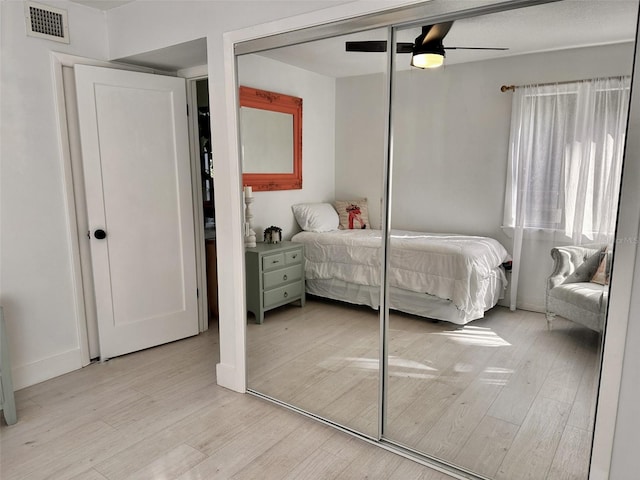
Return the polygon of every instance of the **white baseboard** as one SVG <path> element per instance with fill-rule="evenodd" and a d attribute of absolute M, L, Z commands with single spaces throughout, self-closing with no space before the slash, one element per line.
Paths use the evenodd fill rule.
<path fill-rule="evenodd" d="M 535 303 L 529 303 L 524 302 L 520 303 L 517 303 L 517 309 L 523 310 L 540 313 L 545 313 L 545 307 L 546 306 Z"/>
<path fill-rule="evenodd" d="M 516 307 L 519 310 L 523 310 L 540 313 L 545 313 L 545 307 L 544 303 L 536 302 L 537 301 L 529 302 L 526 301 L 522 302 L 517 302 Z M 498 305 L 503 306 L 508 308 L 510 305 L 508 299 L 501 299 L 498 303 Z"/>
<path fill-rule="evenodd" d="M 19 366 L 14 366 L 12 369 L 14 390 L 18 390 L 44 381 L 75 370 L 82 368 L 82 357 L 80 349 L 75 349 L 25 365 Z"/>

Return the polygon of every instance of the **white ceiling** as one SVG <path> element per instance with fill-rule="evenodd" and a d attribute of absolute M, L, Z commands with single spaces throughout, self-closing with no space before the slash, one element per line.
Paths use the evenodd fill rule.
<path fill-rule="evenodd" d="M 508 51 L 447 50 L 446 64 L 451 64 L 476 61 L 506 56 L 578 47 L 634 41 L 635 35 L 638 0 L 565 0 L 559 2 L 464 19 L 455 21 L 444 42 L 444 46 L 509 47 Z M 341 77 L 381 72 L 385 70 L 385 55 L 380 53 L 345 52 L 344 41 L 349 40 L 382 40 L 386 38 L 386 30 L 379 29 L 375 31 L 364 32 L 287 47 L 260 53 L 260 55 L 332 77 Z M 412 42 L 420 33 L 420 27 L 399 31 L 397 37 L 399 42 Z M 398 57 L 398 68 L 409 68 L 409 54 Z"/>
<path fill-rule="evenodd" d="M 634 41 L 639 0 L 564 0 L 559 2 L 550 3 L 493 14 L 456 20 L 444 41 L 445 46 L 509 47 L 508 51 L 482 51 L 448 50 L 445 63 L 450 64 L 478 61 L 498 57 L 571 48 Z M 260 55 L 311 71 L 337 78 L 385 71 L 385 54 L 375 53 L 344 52 L 344 41 L 349 40 L 381 40 L 386 38 L 386 29 L 379 29 L 260 52 Z M 170 71 L 206 64 L 206 41 L 201 39 L 159 50 L 143 53 L 120 60 L 159 69 Z M 398 31 L 397 37 L 399 42 L 412 42 L 420 33 L 420 27 Z M 122 1 L 72 0 L 84 4 L 118 4 L 129 3 Z M 398 55 L 398 68 L 409 68 L 409 55 Z"/>
<path fill-rule="evenodd" d="M 207 43 L 205 38 L 200 38 L 195 40 L 152 51 L 123 58 L 117 59 L 119 61 L 166 71 L 170 72 L 188 68 L 207 64 Z"/>
<path fill-rule="evenodd" d="M 72 2 L 80 4 L 101 10 L 109 10 L 134 1 L 135 0 L 71 0 Z"/>

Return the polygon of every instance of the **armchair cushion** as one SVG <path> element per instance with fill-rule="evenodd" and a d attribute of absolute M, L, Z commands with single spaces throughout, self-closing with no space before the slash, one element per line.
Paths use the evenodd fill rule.
<path fill-rule="evenodd" d="M 601 285 L 590 282 L 579 282 L 564 284 L 554 288 L 549 292 L 549 296 L 555 299 L 575 306 L 590 311 L 599 312 L 602 306 L 603 298 L 603 289 Z"/>

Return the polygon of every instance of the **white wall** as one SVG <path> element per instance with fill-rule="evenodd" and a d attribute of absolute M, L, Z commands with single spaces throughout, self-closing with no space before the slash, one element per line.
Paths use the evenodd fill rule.
<path fill-rule="evenodd" d="M 376 74 L 341 78 L 337 79 L 336 106 L 336 173 L 335 178 L 336 200 L 355 200 L 363 198 L 368 199 L 369 220 L 371 227 L 377 229 L 381 228 L 381 204 L 383 188 L 385 125 L 384 121 L 386 109 L 385 101 L 386 77 L 382 74 Z"/>
<path fill-rule="evenodd" d="M 221 61 L 222 51 L 222 33 L 231 31 L 344 3 L 349 0 L 280 0 L 274 1 L 254 0 L 250 1 L 222 0 L 185 1 L 179 0 L 141 0 L 108 11 L 110 58 L 121 58 L 158 49 L 209 36 L 213 38 L 217 48 L 209 56 Z M 220 70 L 217 76 L 223 75 Z"/>
<path fill-rule="evenodd" d="M 287 239 L 300 230 L 292 214 L 291 205 L 298 203 L 333 201 L 334 194 L 335 79 L 288 65 L 256 54 L 238 56 L 238 80 L 240 85 L 286 94 L 302 98 L 303 104 L 302 123 L 303 127 L 302 152 L 303 189 L 263 192 L 254 192 L 254 201 L 252 205 L 253 225 L 256 232 L 258 241 L 262 241 L 264 229 L 274 225 L 283 229 L 283 239 Z"/>
<path fill-rule="evenodd" d="M 392 113 L 394 132 L 392 227 L 400 229 L 482 235 L 496 238 L 511 252 L 512 241 L 502 230 L 508 143 L 512 94 L 500 92 L 500 85 L 539 83 L 631 74 L 634 44 L 624 44 L 509 57 L 497 60 L 451 65 L 436 71 L 413 70 L 400 72 L 396 78 Z M 338 119 L 348 118 L 348 133 L 337 136 L 336 193 L 358 188 L 375 196 L 382 184 L 377 177 L 340 175 L 341 158 L 350 157 L 352 171 L 364 171 L 383 162 L 383 149 L 376 132 L 382 132 L 384 117 L 361 107 L 368 104 L 380 109 L 381 75 L 341 79 L 337 81 Z M 539 236 L 525 239 L 518 299 L 518 307 L 544 311 L 544 285 L 553 265 L 548 251 L 559 241 Z"/>
<path fill-rule="evenodd" d="M 16 388 L 24 387 L 80 367 L 81 361 L 76 307 L 74 301 L 71 270 L 70 240 L 68 234 L 62 170 L 53 94 L 50 50 L 100 59 L 107 58 L 106 27 L 103 12 L 68 2 L 53 2 L 56 7 L 68 10 L 70 45 L 25 36 L 24 5 L 22 1 L 3 1 L 1 5 L 1 50 L 2 60 L 1 87 L 0 206 L 1 229 L 0 274 L 0 301 L 4 307 Z"/>

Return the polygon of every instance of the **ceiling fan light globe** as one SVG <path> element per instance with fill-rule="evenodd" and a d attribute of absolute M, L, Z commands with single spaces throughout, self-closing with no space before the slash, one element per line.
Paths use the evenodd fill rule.
<path fill-rule="evenodd" d="M 416 54 L 412 55 L 411 66 L 423 69 L 433 68 L 437 68 L 443 65 L 444 61 L 444 55 L 437 53 L 422 53 Z"/>

